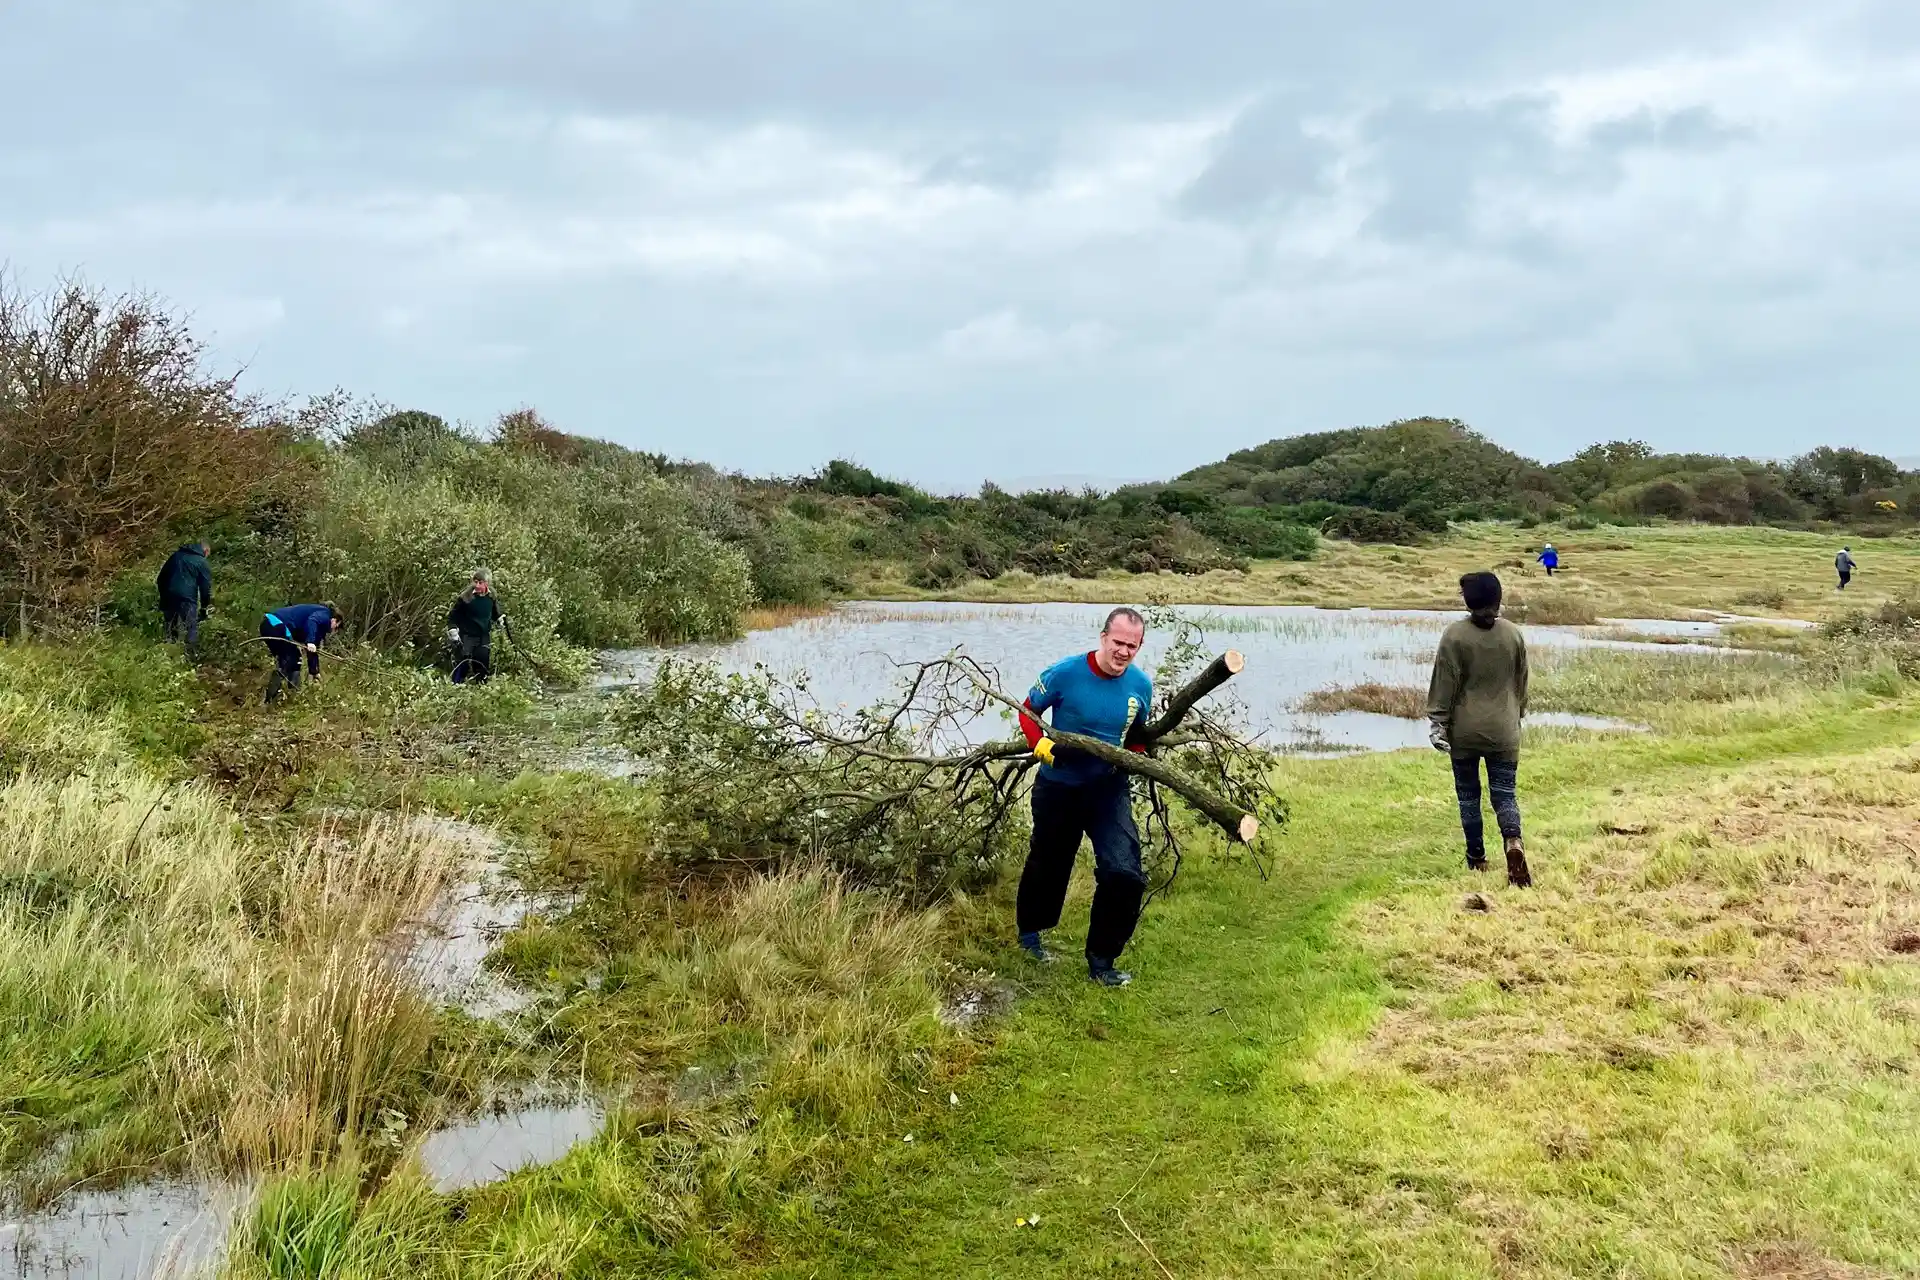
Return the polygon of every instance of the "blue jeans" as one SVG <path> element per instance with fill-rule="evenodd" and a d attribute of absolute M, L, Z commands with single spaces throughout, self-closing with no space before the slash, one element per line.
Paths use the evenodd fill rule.
<path fill-rule="evenodd" d="M 1503 838 L 1518 838 L 1522 835 L 1521 816 L 1517 800 L 1517 758 L 1470 751 L 1454 751 L 1451 760 L 1460 816 L 1469 862 L 1480 863 L 1486 859 L 1479 765 L 1485 761 L 1488 784 L 1497 824 Z"/>
<path fill-rule="evenodd" d="M 1058 925 L 1083 833 L 1091 840 L 1094 851 L 1095 890 L 1085 951 L 1090 961 L 1108 965 L 1119 956 L 1135 930 L 1147 881 L 1142 862 L 1140 838 L 1132 815 L 1130 777 L 1117 771 L 1106 778 L 1075 785 L 1038 778 L 1032 788 L 1033 827 L 1029 854 L 1020 880 L 1016 908 L 1018 931 L 1025 936 Z"/>

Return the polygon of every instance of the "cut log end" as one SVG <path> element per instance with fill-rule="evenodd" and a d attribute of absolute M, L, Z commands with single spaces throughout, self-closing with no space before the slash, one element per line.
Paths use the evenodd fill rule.
<path fill-rule="evenodd" d="M 1228 649 L 1223 656 L 1223 663 L 1230 674 L 1237 675 L 1244 669 L 1245 663 L 1244 655 L 1236 650 Z"/>
<path fill-rule="evenodd" d="M 1238 826 L 1238 837 L 1242 843 L 1251 843 L 1257 835 L 1260 827 L 1258 819 L 1253 814 L 1245 814 L 1240 820 Z"/>

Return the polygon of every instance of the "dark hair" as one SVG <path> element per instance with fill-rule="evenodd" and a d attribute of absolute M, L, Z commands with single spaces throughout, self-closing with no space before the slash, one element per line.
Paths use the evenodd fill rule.
<path fill-rule="evenodd" d="M 1497 575 L 1489 570 L 1465 574 L 1458 580 L 1462 597 L 1469 610 L 1477 612 L 1499 607 L 1502 597 L 1502 585 Z"/>
<path fill-rule="evenodd" d="M 1101 634 L 1108 634 L 1115 619 L 1125 618 L 1140 626 L 1144 634 L 1146 627 L 1144 616 L 1137 610 L 1128 606 L 1120 606 L 1111 610 L 1104 621 Z"/>

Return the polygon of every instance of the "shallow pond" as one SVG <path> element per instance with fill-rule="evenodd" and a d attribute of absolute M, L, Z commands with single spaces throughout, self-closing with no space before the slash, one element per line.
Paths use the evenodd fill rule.
<path fill-rule="evenodd" d="M 729 671 L 746 671 L 761 663 L 777 675 L 806 671 L 813 696 L 824 706 L 864 707 L 889 694 L 899 679 L 898 663 L 933 658 L 958 647 L 999 673 L 1004 690 L 1019 697 L 1042 668 L 1066 655 L 1091 649 L 1109 606 L 1066 603 L 1000 606 L 939 602 L 859 603 L 777 630 L 757 632 L 732 642 L 604 654 L 602 681 L 615 684 L 643 678 L 663 654 L 716 662 Z M 1227 687 L 1241 723 L 1278 749 L 1297 751 L 1384 750 L 1426 745 L 1425 723 L 1362 712 L 1311 714 L 1299 710 L 1300 699 L 1319 689 L 1364 682 L 1425 687 L 1437 638 L 1461 614 L 1402 610 L 1327 610 L 1299 606 L 1203 606 L 1180 611 L 1202 629 L 1209 654 L 1233 647 L 1247 656 L 1246 670 Z M 1537 649 L 1601 647 L 1671 652 L 1675 648 L 1603 638 L 1597 629 L 1528 627 L 1528 643 Z M 1717 624 L 1609 623 L 1609 630 L 1645 627 L 1645 634 L 1710 639 L 1718 632 Z M 1155 671 L 1173 639 L 1165 628 L 1150 631 L 1140 659 L 1149 673 Z M 1528 722 L 1602 729 L 1629 727 L 1590 717 L 1540 715 Z M 1011 732 L 997 715 L 968 729 L 974 740 Z"/>

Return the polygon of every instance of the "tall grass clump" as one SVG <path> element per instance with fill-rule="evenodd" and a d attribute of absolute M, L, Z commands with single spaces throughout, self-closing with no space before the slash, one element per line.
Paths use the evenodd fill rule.
<path fill-rule="evenodd" d="M 0 785 L 0 1111 L 0 1168 L 16 1170 L 52 1151 L 70 1176 L 134 1172 L 144 1163 L 201 1157 L 227 1168 L 276 1168 L 354 1150 L 391 1110 L 419 1116 L 461 1068 L 439 1052 L 440 1021 L 409 967 L 406 924 L 427 917 L 462 870 L 462 855 L 432 831 L 391 822 L 320 831 L 278 849 L 249 834 L 228 806 L 200 783 L 170 784 L 123 765 L 60 777 L 21 773 Z"/>
<path fill-rule="evenodd" d="M 852 888 L 840 873 L 818 866 L 799 866 L 748 879 L 730 891 L 694 924 L 622 949 L 608 964 L 600 998 L 563 1012 L 558 1026 L 599 1045 L 589 1055 L 614 1054 L 624 1063 L 636 1057 L 673 1070 L 704 1063 L 712 1078 L 728 1072 L 762 1086 L 752 1095 L 756 1109 L 788 1112 L 810 1123 L 858 1127 L 868 1123 L 925 1071 L 942 1033 L 938 1018 L 939 912 L 909 910 L 885 892 Z"/>
<path fill-rule="evenodd" d="M 1423 719 L 1427 713 L 1427 694 L 1425 690 L 1410 686 L 1391 686 L 1375 682 L 1365 682 L 1357 685 L 1332 687 L 1311 692 L 1301 701 L 1301 709 L 1310 713 L 1332 713 L 1344 711 L 1361 711 L 1409 719 Z"/>

